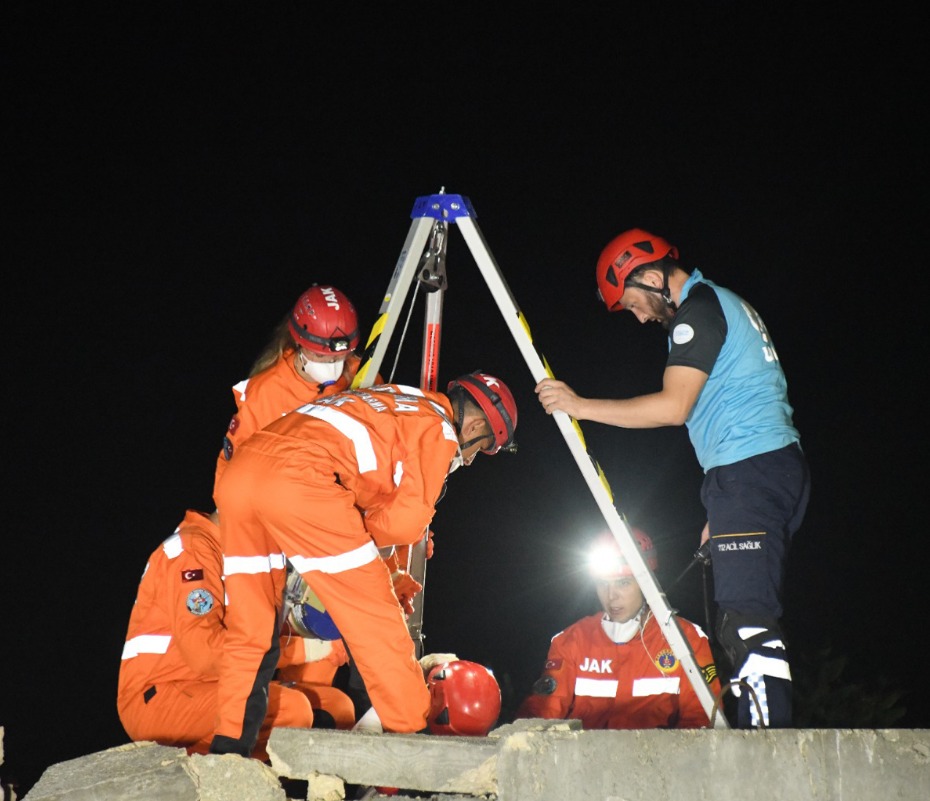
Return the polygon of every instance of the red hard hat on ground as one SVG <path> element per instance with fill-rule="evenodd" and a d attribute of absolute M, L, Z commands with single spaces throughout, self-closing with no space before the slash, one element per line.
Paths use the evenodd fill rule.
<path fill-rule="evenodd" d="M 596 538 L 589 555 L 589 566 L 591 574 L 595 579 L 604 580 L 633 576 L 633 570 L 624 555 L 613 533 L 608 531 Z M 650 569 L 654 571 L 658 568 L 658 561 L 652 540 L 648 535 L 635 527 L 631 530 L 640 552 Z"/>
<path fill-rule="evenodd" d="M 501 694 L 499 685 L 492 672 L 482 665 L 464 660 L 456 660 L 435 666 L 428 674 L 427 681 L 431 697 L 431 704 L 428 719 L 430 733 L 440 735 L 485 736 L 497 722 L 501 708 Z"/>
<path fill-rule="evenodd" d="M 623 309 L 620 300 L 624 292 L 624 285 L 627 278 L 637 267 L 661 259 L 670 254 L 674 259 L 678 259 L 678 250 L 664 239 L 639 228 L 635 228 L 624 232 L 609 242 L 602 252 L 597 263 L 596 274 L 598 289 L 598 295 L 610 311 L 619 311 Z"/>
<path fill-rule="evenodd" d="M 503 381 L 489 374 L 477 371 L 452 380 L 447 387 L 447 394 L 457 387 L 464 389 L 479 406 L 489 421 L 494 437 L 494 447 L 482 451 L 487 454 L 493 455 L 503 448 L 514 449 L 514 434 L 517 423 L 517 407 L 512 393 Z"/>
<path fill-rule="evenodd" d="M 290 330 L 297 346 L 323 355 L 346 354 L 358 347 L 359 337 L 357 314 L 353 304 L 343 292 L 331 286 L 314 285 L 299 297 L 292 311 L 289 321 Z"/>

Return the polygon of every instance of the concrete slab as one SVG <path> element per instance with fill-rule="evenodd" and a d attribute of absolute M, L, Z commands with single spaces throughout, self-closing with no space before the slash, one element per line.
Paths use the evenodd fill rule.
<path fill-rule="evenodd" d="M 188 756 L 185 749 L 161 746 L 151 742 L 140 742 L 125 745 L 54 765 L 44 772 L 40 779 L 24 797 L 23 801 L 185 801 L 287 801 L 277 775 L 262 763 L 233 756 Z"/>
<path fill-rule="evenodd" d="M 383 734 L 307 729 L 276 729 L 269 742 L 271 766 L 234 756 L 187 756 L 185 750 L 138 742 L 51 766 L 21 801 L 287 801 L 281 778 L 306 784 L 309 801 L 342 801 L 346 784 L 376 787 L 397 787 L 413 792 L 399 797 L 435 798 L 444 801 L 660 801 L 667 798 L 712 801 L 926 801 L 930 798 L 930 730 L 885 729 L 881 730 L 790 729 L 755 731 L 723 730 L 679 730 L 582 731 L 576 721 L 525 721 L 500 727 L 485 738 Z"/>

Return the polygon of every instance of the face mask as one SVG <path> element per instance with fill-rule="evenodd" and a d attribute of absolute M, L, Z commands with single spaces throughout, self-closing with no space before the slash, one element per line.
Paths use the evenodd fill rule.
<path fill-rule="evenodd" d="M 344 361 L 328 362 L 309 361 L 302 352 L 299 354 L 303 371 L 312 379 L 317 382 L 324 385 L 333 383 L 339 379 L 343 373 Z"/>
<path fill-rule="evenodd" d="M 633 639 L 640 631 L 641 620 L 644 609 L 641 609 L 639 613 L 629 620 L 624 622 L 617 622 L 611 621 L 605 617 L 602 621 L 602 627 L 609 638 L 615 643 L 619 644 L 626 643 Z"/>
<path fill-rule="evenodd" d="M 462 453 L 461 448 L 458 448 L 455 454 L 452 459 L 448 472 L 448 475 L 450 475 L 456 470 L 464 464 L 464 461 Z"/>

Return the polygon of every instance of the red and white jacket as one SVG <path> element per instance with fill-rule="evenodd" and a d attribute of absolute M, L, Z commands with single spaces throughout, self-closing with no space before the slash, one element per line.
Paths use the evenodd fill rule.
<path fill-rule="evenodd" d="M 516 718 L 580 719 L 585 729 L 700 728 L 709 726 L 709 719 L 684 670 L 651 612 L 647 612 L 645 624 L 639 634 L 627 643 L 615 643 L 607 635 L 602 624 L 605 615 L 599 613 L 583 618 L 553 637 L 543 672 L 518 710 Z M 718 695 L 720 686 L 708 639 L 700 627 L 680 617 L 677 621 L 712 692 Z"/>

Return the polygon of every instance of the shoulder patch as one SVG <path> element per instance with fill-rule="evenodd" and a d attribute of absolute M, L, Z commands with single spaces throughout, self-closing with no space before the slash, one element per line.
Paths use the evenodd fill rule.
<path fill-rule="evenodd" d="M 181 579 L 183 583 L 194 581 L 202 581 L 204 577 L 203 569 L 199 568 L 194 569 L 181 570 Z"/>
<path fill-rule="evenodd" d="M 690 325 L 683 323 L 675 326 L 672 332 L 672 339 L 675 344 L 684 344 L 691 341 L 694 337 L 694 330 Z"/>
<path fill-rule="evenodd" d="M 557 681 L 551 676 L 546 675 L 541 677 L 533 684 L 532 689 L 533 694 L 538 695 L 552 695 L 557 687 Z"/>
<path fill-rule="evenodd" d="M 214 599 L 211 593 L 207 589 L 199 588 L 191 591 L 187 597 L 186 606 L 191 613 L 197 616 L 202 616 L 207 614 L 214 608 Z"/>
<path fill-rule="evenodd" d="M 545 663 L 544 670 L 560 670 L 562 666 L 562 659 L 553 659 L 549 660 Z"/>

